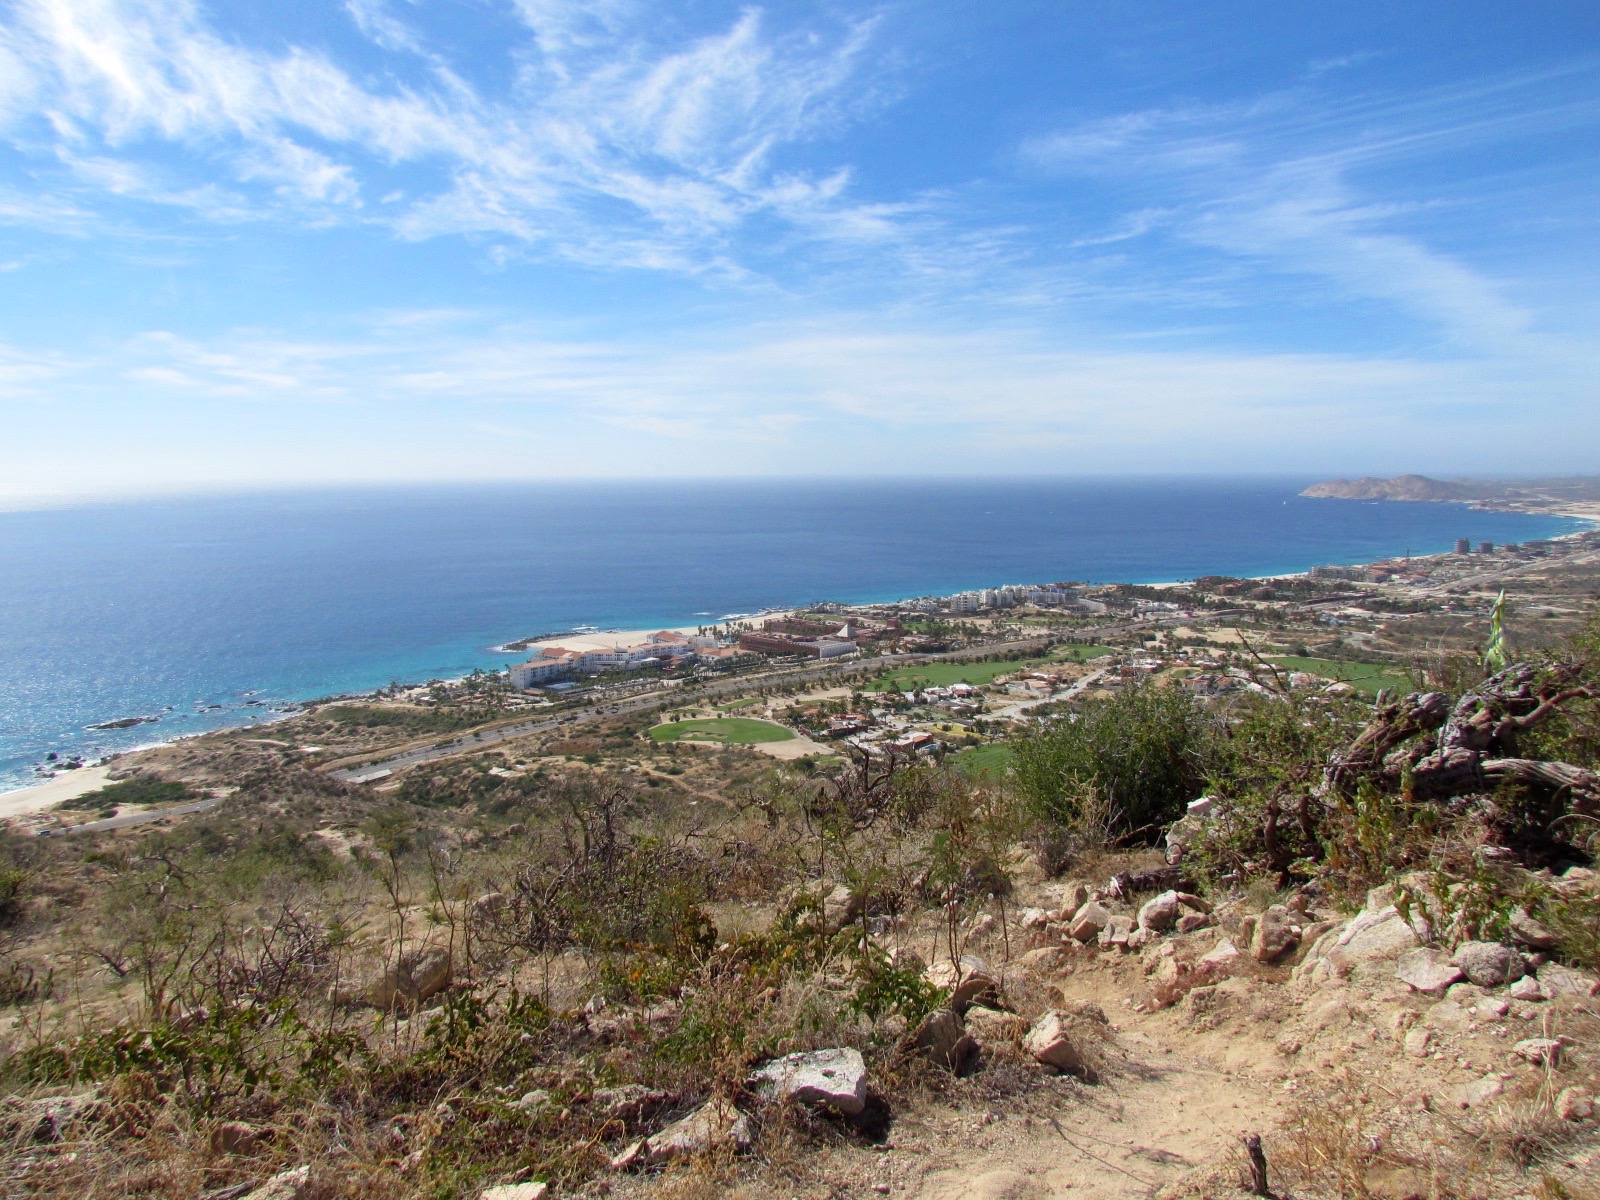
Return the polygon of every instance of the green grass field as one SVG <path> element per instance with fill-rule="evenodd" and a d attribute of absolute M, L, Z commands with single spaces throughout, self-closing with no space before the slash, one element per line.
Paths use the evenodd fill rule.
<path fill-rule="evenodd" d="M 1014 761 L 1013 751 L 1005 744 L 989 744 L 964 750 L 954 756 L 951 761 L 963 774 L 973 779 L 988 778 L 995 780 L 1001 779 Z"/>
<path fill-rule="evenodd" d="M 1271 656 L 1267 661 L 1289 671 L 1304 672 L 1346 682 L 1364 694 L 1374 697 L 1383 687 L 1403 692 L 1410 688 L 1410 680 L 1404 672 L 1388 665 L 1349 662 L 1289 656 Z"/>
<path fill-rule="evenodd" d="M 796 734 L 780 726 L 764 721 L 747 718 L 708 718 L 673 722 L 656 726 L 648 732 L 651 739 L 658 742 L 686 740 L 715 742 L 730 745 L 746 745 L 792 740 Z"/>
<path fill-rule="evenodd" d="M 716 706 L 722 712 L 734 711 L 763 703 L 759 697 L 747 697 Z"/>
<path fill-rule="evenodd" d="M 1024 669 L 1064 662 L 1083 662 L 1115 652 L 1109 647 L 1086 645 L 1063 647 L 1047 658 L 967 663 L 936 663 L 898 670 L 869 683 L 863 690 L 869 692 L 904 691 L 933 686 L 943 687 L 958 683 L 981 685 L 990 683 L 998 676 Z"/>

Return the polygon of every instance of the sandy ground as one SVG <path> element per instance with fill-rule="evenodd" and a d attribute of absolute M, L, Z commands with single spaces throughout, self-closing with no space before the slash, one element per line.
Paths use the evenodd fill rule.
<path fill-rule="evenodd" d="M 547 647 L 560 647 L 583 650 L 592 649 L 608 649 L 618 646 L 630 646 L 642 642 L 652 634 L 664 631 L 676 632 L 691 636 L 695 635 L 702 627 L 708 628 L 719 623 L 708 619 L 705 625 L 688 625 L 672 627 L 653 627 L 646 629 L 605 631 L 597 634 L 567 636 L 541 640 L 533 643 L 528 653 L 533 657 L 538 650 Z M 747 618 L 750 623 L 759 627 L 760 622 L 791 616 L 793 612 L 773 612 Z"/>
<path fill-rule="evenodd" d="M 793 739 L 779 742 L 758 743 L 750 747 L 760 752 L 781 760 L 792 760 L 811 755 L 821 755 L 834 754 L 837 750 L 831 749 L 808 738 L 797 734 Z"/>
<path fill-rule="evenodd" d="M 109 781 L 110 767 L 99 766 L 82 768 L 61 773 L 56 777 L 41 784 L 0 795 L 0 820 L 42 811 L 105 786 Z"/>

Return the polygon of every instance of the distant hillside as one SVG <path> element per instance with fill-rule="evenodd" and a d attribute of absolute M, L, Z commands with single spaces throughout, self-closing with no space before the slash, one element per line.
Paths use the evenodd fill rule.
<path fill-rule="evenodd" d="M 1406 474 L 1389 479 L 1366 477 L 1350 480 L 1341 479 L 1313 484 L 1300 494 L 1305 497 L 1365 500 L 1428 501 L 1470 501 L 1484 498 L 1484 490 L 1414 474 Z"/>

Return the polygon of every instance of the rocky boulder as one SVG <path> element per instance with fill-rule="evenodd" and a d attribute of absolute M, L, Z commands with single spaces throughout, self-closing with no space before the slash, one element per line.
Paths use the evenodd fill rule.
<path fill-rule="evenodd" d="M 791 1102 L 831 1111 L 846 1117 L 859 1116 L 866 1108 L 869 1095 L 868 1072 L 861 1054 L 853 1048 L 838 1048 L 792 1054 L 769 1062 L 750 1074 L 749 1084 L 759 1095 L 782 1102 Z"/>
<path fill-rule="evenodd" d="M 1321 984 L 1331 977 L 1342 978 L 1371 971 L 1396 961 L 1400 955 L 1421 946 L 1421 940 L 1393 905 L 1374 910 L 1364 911 L 1348 922 L 1330 929 L 1316 940 L 1295 972 L 1297 981 Z"/>
<path fill-rule="evenodd" d="M 1452 956 L 1452 961 L 1471 982 L 1481 987 L 1496 987 L 1520 978 L 1526 973 L 1523 958 L 1511 948 L 1498 943 L 1474 941 L 1461 944 Z"/>
<path fill-rule="evenodd" d="M 1255 925 L 1251 939 L 1251 954 L 1258 962 L 1271 963 L 1284 956 L 1298 945 L 1301 929 L 1299 916 L 1283 905 L 1273 905 L 1260 915 Z"/>
<path fill-rule="evenodd" d="M 453 978 L 452 956 L 446 947 L 430 945 L 406 949 L 397 959 L 376 970 L 354 988 L 342 992 L 336 998 L 345 1004 L 362 1004 L 384 1011 L 414 1008 L 448 986 Z"/>
<path fill-rule="evenodd" d="M 1446 989 L 1464 978 L 1462 971 L 1442 951 L 1429 947 L 1423 947 L 1403 953 L 1397 961 L 1396 976 L 1417 991 L 1430 994 L 1441 993 Z"/>
<path fill-rule="evenodd" d="M 949 1007 L 957 1013 L 963 1013 L 982 998 L 999 998 L 1000 983 L 983 960 L 972 956 L 963 956 L 957 961 L 947 960 L 937 963 L 925 973 L 926 980 L 934 986 L 950 992 Z"/>
<path fill-rule="evenodd" d="M 1111 921 L 1111 913 L 1096 901 L 1090 900 L 1084 903 L 1076 910 L 1067 927 L 1068 936 L 1079 942 L 1086 943 L 1095 940 Z"/>
<path fill-rule="evenodd" d="M 310 1191 L 310 1166 L 303 1165 L 273 1176 L 260 1185 L 246 1193 L 243 1200 L 299 1200 Z"/>
<path fill-rule="evenodd" d="M 1045 1014 L 1031 1027 L 1023 1039 L 1023 1050 L 1038 1063 L 1062 1073 L 1074 1075 L 1088 1082 L 1095 1082 L 1098 1078 L 1091 1047 L 1099 1034 L 1098 1030 L 1091 1032 L 1085 1027 L 1091 1023 L 1083 1017 L 1060 1010 L 1055 1010 Z"/>
<path fill-rule="evenodd" d="M 479 1200 L 545 1200 L 550 1188 L 546 1182 L 526 1182 L 521 1183 L 497 1185 L 484 1189 L 479 1196 Z"/>

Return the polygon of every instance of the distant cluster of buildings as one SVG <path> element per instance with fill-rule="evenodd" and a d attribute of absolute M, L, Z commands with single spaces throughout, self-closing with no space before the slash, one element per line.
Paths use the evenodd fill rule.
<path fill-rule="evenodd" d="M 900 631 L 899 620 L 891 618 L 884 622 L 856 620 L 829 621 L 811 618 L 784 617 L 765 620 L 760 630 L 740 634 L 737 641 L 738 648 L 754 653 L 827 659 L 843 657 L 857 653 L 861 643 L 897 636 Z"/>
<path fill-rule="evenodd" d="M 705 635 L 686 635 L 677 631 L 663 630 L 650 635 L 641 643 L 603 647 L 573 648 L 558 646 L 543 647 L 539 656 L 509 668 L 512 685 L 519 690 L 525 691 L 559 682 L 577 675 L 639 670 L 649 667 L 677 667 L 700 661 L 717 661 L 739 656 L 746 652 L 734 647 L 721 646 L 716 638 Z"/>
<path fill-rule="evenodd" d="M 1103 611 L 1103 606 L 1083 598 L 1080 587 L 1067 583 L 1012 585 L 959 592 L 947 596 L 925 597 L 908 602 L 907 607 L 915 611 L 964 615 L 980 612 L 1027 606 L 1085 611 Z"/>

